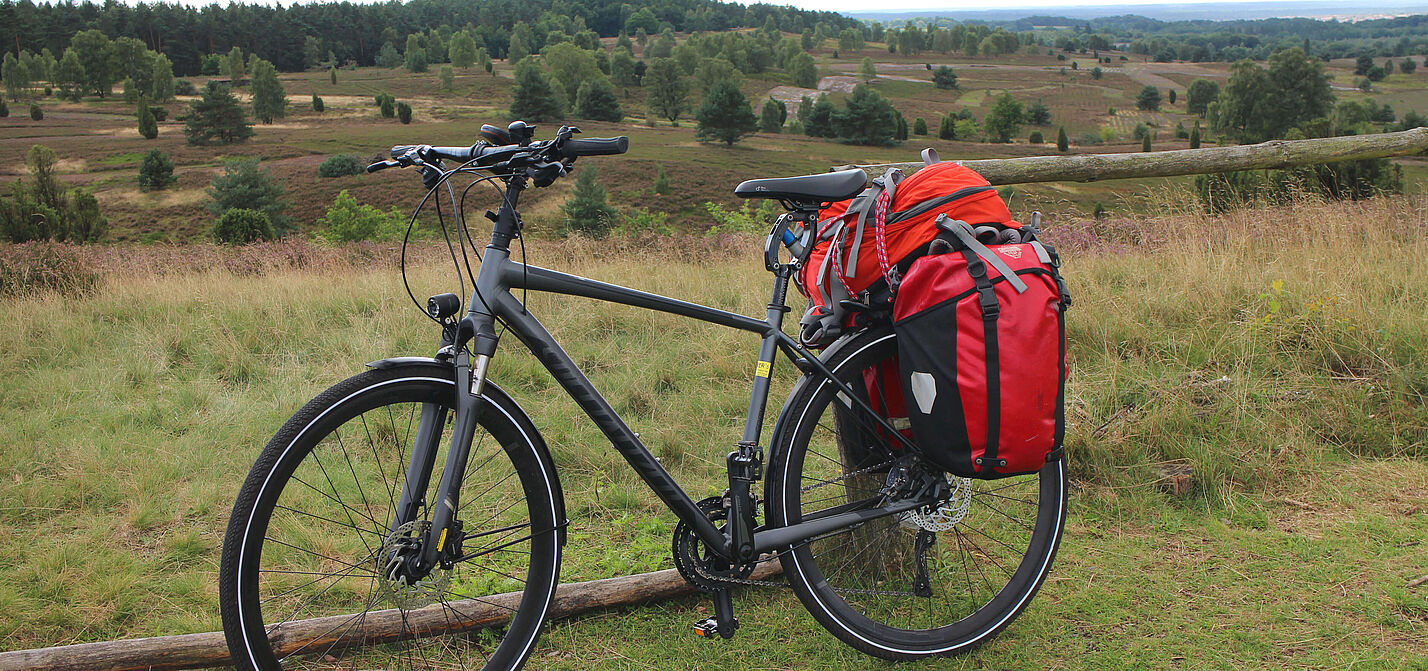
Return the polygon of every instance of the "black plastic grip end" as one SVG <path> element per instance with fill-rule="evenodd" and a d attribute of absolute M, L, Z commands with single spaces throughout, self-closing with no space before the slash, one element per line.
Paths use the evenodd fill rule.
<path fill-rule="evenodd" d="M 561 145 L 561 153 L 566 158 L 574 158 L 586 156 L 611 155 L 623 154 L 627 151 L 629 142 L 627 135 L 610 138 L 596 138 L 568 139 Z"/>

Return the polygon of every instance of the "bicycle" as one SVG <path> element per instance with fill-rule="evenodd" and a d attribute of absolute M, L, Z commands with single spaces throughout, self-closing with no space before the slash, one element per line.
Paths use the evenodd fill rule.
<path fill-rule="evenodd" d="M 387 358 L 325 391 L 299 410 L 265 447 L 240 490 L 224 540 L 219 593 L 228 646 L 239 668 L 369 666 L 520 668 L 532 652 L 555 594 L 568 521 L 556 465 L 533 419 L 486 374 L 504 328 L 528 348 L 679 520 L 672 544 L 673 562 L 687 580 L 713 596 L 715 615 L 694 625 L 697 634 L 730 638 L 738 627 L 729 592 L 739 586 L 784 584 L 750 578 L 758 563 L 779 561 L 785 581 L 823 628 L 861 652 L 891 660 L 966 652 L 996 635 L 1024 609 L 1050 571 L 1065 520 L 1066 475 L 1059 459 L 1030 476 L 983 482 L 953 477 L 924 465 L 901 419 L 878 412 L 872 393 L 898 348 L 885 314 L 868 313 L 865 322 L 816 356 L 782 331 L 789 280 L 808 253 L 820 205 L 854 196 L 866 183 L 858 171 L 743 182 L 737 195 L 778 199 L 788 212 L 777 219 L 764 245 L 765 268 L 774 276 L 767 316 L 759 319 L 512 261 L 510 247 L 523 228 L 517 207 L 522 190 L 553 184 L 581 157 L 624 154 L 628 138 L 576 139 L 577 128 L 562 127 L 551 140 L 534 141 L 532 127 L 516 121 L 506 131 L 485 126 L 482 141 L 470 147 L 397 146 L 390 159 L 368 168 L 417 167 L 430 200 L 443 185 L 460 217 L 450 179 L 457 174 L 479 175 L 476 183 L 505 184 L 470 297 L 445 294 L 429 298 L 426 314 L 442 328 L 436 356 Z M 728 490 L 697 501 L 684 491 L 511 289 L 570 295 L 660 311 L 756 334 L 761 339 L 743 433 L 727 456 Z M 773 366 L 780 352 L 803 373 L 771 430 L 766 470 L 761 437 Z"/>

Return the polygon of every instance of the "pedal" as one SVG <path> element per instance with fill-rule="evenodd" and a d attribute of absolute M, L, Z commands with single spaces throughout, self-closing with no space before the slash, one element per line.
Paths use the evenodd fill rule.
<path fill-rule="evenodd" d="M 715 638 L 718 634 L 718 624 L 716 618 L 711 617 L 697 622 L 693 625 L 695 635 L 706 638 Z"/>
<path fill-rule="evenodd" d="M 721 637 L 726 639 L 732 638 L 734 631 L 738 629 L 739 624 L 737 618 L 731 618 L 727 634 L 720 630 L 718 619 L 714 617 L 711 617 L 694 623 L 693 628 L 695 635 L 710 639 Z"/>
<path fill-rule="evenodd" d="M 733 614 L 731 595 L 728 589 L 719 589 L 714 592 L 715 617 L 707 618 L 694 625 L 695 634 L 699 636 L 712 639 L 717 635 L 725 639 L 729 639 L 733 637 L 739 625 L 738 621 Z"/>

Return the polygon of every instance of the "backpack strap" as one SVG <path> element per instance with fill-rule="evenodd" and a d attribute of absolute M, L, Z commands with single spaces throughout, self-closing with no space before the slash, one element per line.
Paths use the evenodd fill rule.
<path fill-rule="evenodd" d="M 984 326 L 984 353 L 985 357 L 987 432 L 983 456 L 973 460 L 979 472 L 985 473 L 992 468 L 1007 465 L 1006 459 L 997 458 L 1001 412 L 1000 361 L 997 323 L 1000 312 L 1000 305 L 987 272 L 987 264 L 991 261 L 966 244 L 965 240 L 960 252 L 966 257 L 968 274 L 974 279 Z M 1003 273 L 1010 280 L 1015 274 Z M 972 237 L 973 244 L 978 244 Z"/>
<path fill-rule="evenodd" d="M 941 161 L 937 151 L 934 149 L 929 147 L 923 149 L 921 152 L 921 158 L 926 166 L 930 166 Z"/>
<path fill-rule="evenodd" d="M 853 233 L 853 241 L 847 266 L 849 278 L 857 275 L 857 263 L 862 240 L 869 215 L 874 216 L 874 231 L 885 222 L 887 209 L 890 204 L 897 185 L 903 178 L 903 174 L 898 168 L 891 168 L 880 178 L 872 180 L 872 185 L 864 195 L 866 199 L 860 205 L 856 227 Z"/>
<path fill-rule="evenodd" d="M 899 274 L 889 261 L 887 253 L 886 234 L 886 227 L 888 219 L 888 211 L 892 202 L 896 185 L 903 179 L 903 173 L 894 167 L 887 171 L 883 179 L 886 184 L 886 188 L 879 196 L 874 203 L 874 240 L 876 248 L 879 266 L 882 276 L 888 279 L 890 289 L 895 293 L 900 280 Z"/>
<path fill-rule="evenodd" d="M 963 248 L 983 260 L 989 265 L 997 270 L 1018 293 L 1024 293 L 1029 287 L 993 252 L 977 240 L 971 227 L 965 222 L 951 219 L 945 215 L 938 215 L 937 226 L 952 233 L 958 240 Z"/>

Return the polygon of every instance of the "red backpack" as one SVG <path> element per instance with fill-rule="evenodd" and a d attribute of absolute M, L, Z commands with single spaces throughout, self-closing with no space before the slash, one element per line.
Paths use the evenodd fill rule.
<path fill-rule="evenodd" d="M 895 290 L 902 273 L 938 234 L 937 219 L 941 214 L 976 225 L 1018 229 L 1022 225 L 1013 220 L 1003 201 L 985 178 L 960 164 L 938 162 L 934 151 L 925 149 L 922 156 L 929 166 L 906 178 L 894 168 L 853 199 L 837 202 L 821 211 L 814 246 L 795 280 L 811 304 L 801 320 L 800 338 L 807 347 L 827 347 L 852 321 L 842 301 L 869 302 L 864 292 L 885 280 L 888 288 Z"/>

